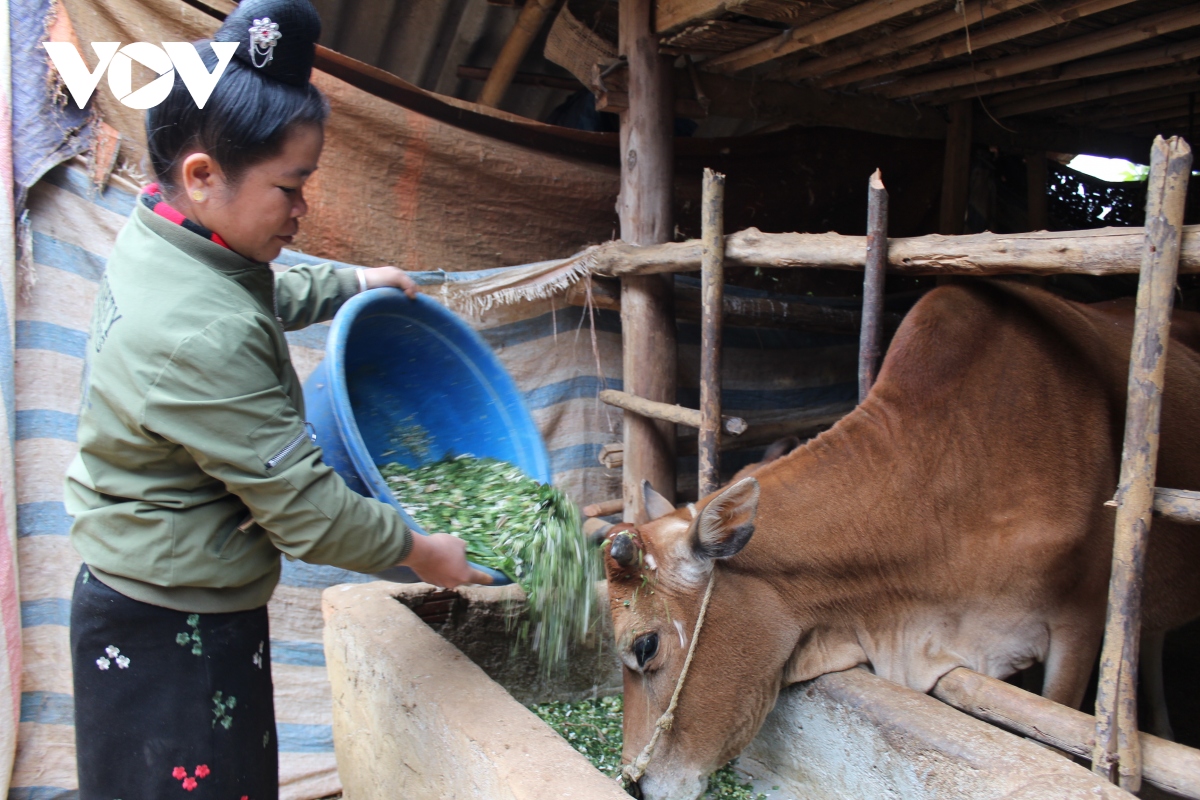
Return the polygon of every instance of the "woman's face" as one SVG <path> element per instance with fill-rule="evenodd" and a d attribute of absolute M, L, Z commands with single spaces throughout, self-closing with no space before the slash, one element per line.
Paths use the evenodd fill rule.
<path fill-rule="evenodd" d="M 303 125 L 292 130 L 286 138 L 279 154 L 246 169 L 236 185 L 229 184 L 217 164 L 205 154 L 194 154 L 186 159 L 183 166 L 184 196 L 179 200 L 180 212 L 220 235 L 232 250 L 251 260 L 265 262 L 275 259 L 283 247 L 291 243 L 299 228 L 299 219 L 308 213 L 303 191 L 306 180 L 315 172 L 323 145 L 323 127 L 316 125 Z"/>

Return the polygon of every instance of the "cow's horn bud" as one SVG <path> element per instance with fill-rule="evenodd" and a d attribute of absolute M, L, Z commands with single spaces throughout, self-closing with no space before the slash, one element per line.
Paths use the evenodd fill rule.
<path fill-rule="evenodd" d="M 594 546 L 600 546 L 606 538 L 613 524 L 600 519 L 590 518 L 583 523 L 582 530 L 589 543 Z"/>
<path fill-rule="evenodd" d="M 610 554 L 614 561 L 621 566 L 626 567 L 632 564 L 636 558 L 636 546 L 632 538 L 626 533 L 622 532 L 617 534 L 612 540 L 610 550 Z"/>

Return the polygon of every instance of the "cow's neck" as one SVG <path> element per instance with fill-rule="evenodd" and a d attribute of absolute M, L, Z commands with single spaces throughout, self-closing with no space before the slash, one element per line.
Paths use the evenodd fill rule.
<path fill-rule="evenodd" d="M 907 675 L 911 660 L 926 669 L 932 660 L 905 658 L 913 647 L 928 649 L 930 632 L 945 624 L 928 600 L 928 586 L 939 579 L 925 568 L 942 560 L 936 551 L 949 539 L 938 535 L 937 526 L 954 524 L 941 516 L 944 466 L 936 431 L 917 430 L 922 423 L 908 415 L 902 426 L 886 400 L 873 396 L 831 430 L 759 473 L 761 493 L 756 531 L 740 567 L 770 581 L 791 610 L 802 634 L 784 680 L 792 682 L 870 662 L 879 673 L 913 686 L 932 682 L 936 677 Z"/>

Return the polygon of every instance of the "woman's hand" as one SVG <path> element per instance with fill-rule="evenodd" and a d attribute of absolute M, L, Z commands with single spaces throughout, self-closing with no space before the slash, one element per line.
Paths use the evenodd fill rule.
<path fill-rule="evenodd" d="M 414 532 L 412 536 L 412 547 L 408 555 L 400 564 L 411 569 L 426 583 L 450 589 L 466 583 L 491 584 L 491 576 L 470 567 L 465 558 L 466 542 L 445 533 L 423 536 Z"/>
<path fill-rule="evenodd" d="M 415 299 L 418 292 L 417 285 L 405 270 L 393 266 L 385 266 L 373 268 L 364 268 L 366 284 L 368 288 L 392 287 L 402 289 L 410 299 Z"/>

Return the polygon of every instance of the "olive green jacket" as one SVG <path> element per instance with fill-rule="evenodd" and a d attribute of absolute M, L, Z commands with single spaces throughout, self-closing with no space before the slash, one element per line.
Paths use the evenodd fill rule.
<path fill-rule="evenodd" d="M 303 396 L 283 332 L 330 318 L 358 286 L 353 270 L 335 270 L 329 265 L 295 267 L 280 274 L 165 219 L 140 204 L 119 235 L 99 288 L 88 342 L 83 405 L 78 428 L 79 453 L 66 474 L 66 509 L 74 518 L 70 540 L 98 578 L 129 597 L 164 607 L 203 613 L 243 610 L 264 605 L 279 580 L 281 552 L 299 560 L 373 573 L 402 561 L 411 547 L 411 535 L 395 510 L 353 492 L 327 464 L 305 426 Z"/>

